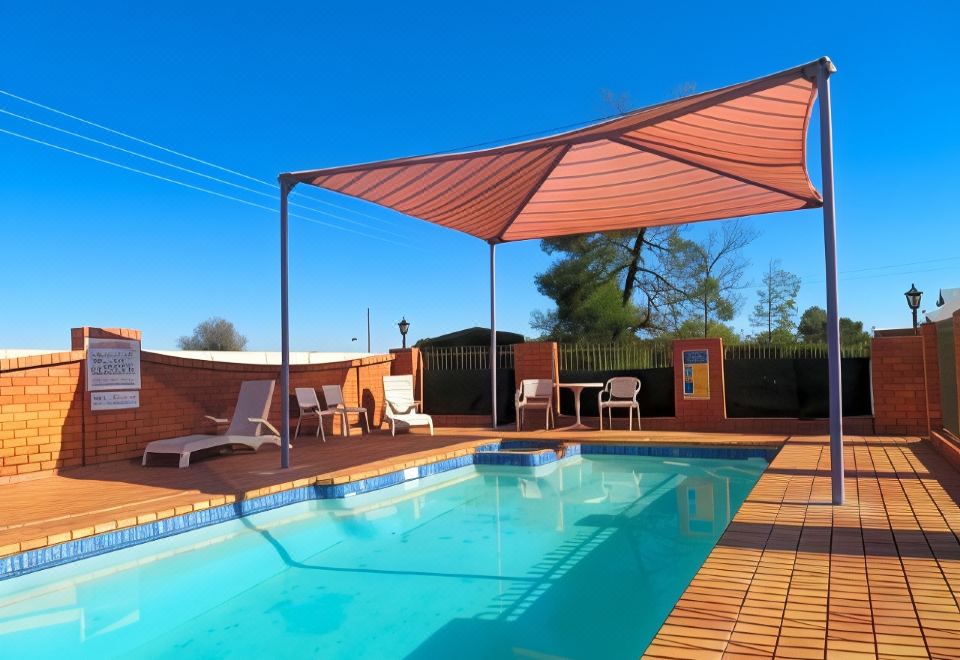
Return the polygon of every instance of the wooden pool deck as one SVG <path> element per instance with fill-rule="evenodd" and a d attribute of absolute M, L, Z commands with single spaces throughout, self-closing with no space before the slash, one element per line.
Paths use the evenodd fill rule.
<path fill-rule="evenodd" d="M 857 658 L 960 657 L 960 475 L 925 441 L 914 438 L 846 437 L 847 503 L 840 507 L 830 505 L 829 450 L 826 438 L 656 432 L 593 431 L 560 432 L 465 429 L 438 429 L 438 435 L 374 433 L 368 436 L 329 437 L 326 445 L 307 437 L 295 445 L 291 470 L 280 471 L 276 449 L 199 460 L 187 470 L 122 462 L 75 469 L 53 477 L 0 486 L 0 557 L 247 498 L 316 483 L 341 483 L 468 453 L 494 437 L 667 444 L 783 445 L 672 612 L 645 655 L 652 658 L 782 657 L 787 658 Z"/>

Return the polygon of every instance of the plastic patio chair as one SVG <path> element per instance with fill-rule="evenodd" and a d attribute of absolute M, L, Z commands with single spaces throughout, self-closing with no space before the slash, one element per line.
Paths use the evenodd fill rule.
<path fill-rule="evenodd" d="M 349 435 L 349 422 L 347 416 L 349 414 L 357 414 L 362 417 L 366 433 L 370 433 L 367 408 L 360 406 L 346 406 L 344 400 L 342 390 L 340 385 L 323 385 L 322 388 L 324 399 L 328 410 L 337 410 L 343 413 L 341 417 L 343 424 L 343 435 Z"/>
<path fill-rule="evenodd" d="M 318 425 L 316 435 L 321 438 L 325 443 L 325 433 L 323 427 L 323 417 L 330 416 L 341 415 L 342 428 L 345 427 L 346 422 L 344 418 L 345 414 L 342 410 L 334 408 L 326 409 L 321 407 L 315 388 L 303 388 L 297 387 L 295 392 L 299 410 L 298 419 L 295 431 L 294 438 L 298 438 L 301 424 L 305 418 L 317 417 L 317 423 Z"/>
<path fill-rule="evenodd" d="M 516 431 L 522 431 L 524 414 L 526 409 L 541 409 L 545 411 L 545 430 L 549 430 L 553 415 L 553 404 L 554 384 L 551 379 L 524 379 L 516 392 L 515 398 L 516 418 Z"/>
<path fill-rule="evenodd" d="M 384 394 L 384 414 L 391 424 L 391 435 L 395 435 L 397 427 L 408 428 L 415 426 L 429 426 L 430 434 L 434 435 L 433 421 L 429 415 L 417 412 L 421 404 L 415 398 L 413 390 L 413 375 L 383 376 Z"/>
<path fill-rule="evenodd" d="M 633 409 L 636 409 L 638 424 L 638 430 L 641 430 L 640 421 L 640 410 L 637 397 L 641 387 L 641 381 L 635 377 L 614 377 L 609 379 L 598 396 L 598 407 L 600 426 L 602 431 L 603 412 L 606 408 L 608 415 L 608 425 L 612 431 L 612 409 L 617 408 L 628 408 L 629 430 L 632 430 Z"/>

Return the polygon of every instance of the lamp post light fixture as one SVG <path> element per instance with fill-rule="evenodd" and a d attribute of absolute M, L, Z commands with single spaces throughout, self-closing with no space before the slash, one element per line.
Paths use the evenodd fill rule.
<path fill-rule="evenodd" d="M 917 313 L 921 303 L 923 292 L 916 289 L 915 284 L 912 284 L 910 289 L 904 294 L 906 298 L 908 306 L 912 310 L 913 327 L 915 334 L 918 327 L 918 317 Z"/>
<path fill-rule="evenodd" d="M 410 325 L 410 324 L 404 317 L 398 324 L 399 329 L 402 336 L 402 348 L 405 349 L 406 347 L 406 338 Z"/>

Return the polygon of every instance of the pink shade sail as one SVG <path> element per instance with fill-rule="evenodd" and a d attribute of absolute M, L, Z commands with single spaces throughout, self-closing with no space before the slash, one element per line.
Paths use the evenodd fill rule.
<path fill-rule="evenodd" d="M 663 103 L 565 133 L 479 151 L 406 158 L 287 174 L 281 177 L 291 183 L 305 183 L 355 197 L 495 243 L 565 235 L 692 222 L 819 207 L 823 200 L 811 183 L 806 167 L 805 142 L 816 89 L 815 81 L 818 61 L 755 80 Z"/>

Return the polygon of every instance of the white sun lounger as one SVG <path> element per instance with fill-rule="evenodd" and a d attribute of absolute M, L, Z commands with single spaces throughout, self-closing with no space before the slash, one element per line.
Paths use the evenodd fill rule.
<path fill-rule="evenodd" d="M 415 426 L 429 426 L 430 434 L 434 434 L 432 419 L 429 415 L 417 412 L 418 403 L 415 399 L 413 391 L 413 379 L 411 375 L 383 376 L 384 392 L 384 413 L 390 423 L 391 429 L 391 435 L 395 435 L 397 428 L 409 428 Z"/>
<path fill-rule="evenodd" d="M 188 467 L 191 453 L 208 448 L 231 445 L 242 445 L 257 450 L 264 444 L 280 445 L 279 432 L 267 420 L 275 384 L 275 380 L 262 380 L 242 382 L 233 417 L 229 420 L 205 416 L 216 423 L 231 422 L 225 435 L 198 434 L 154 441 L 148 444 L 144 451 L 141 465 L 146 465 L 149 454 L 179 454 L 179 468 Z M 260 435 L 263 427 L 269 430 L 272 435 Z"/>

